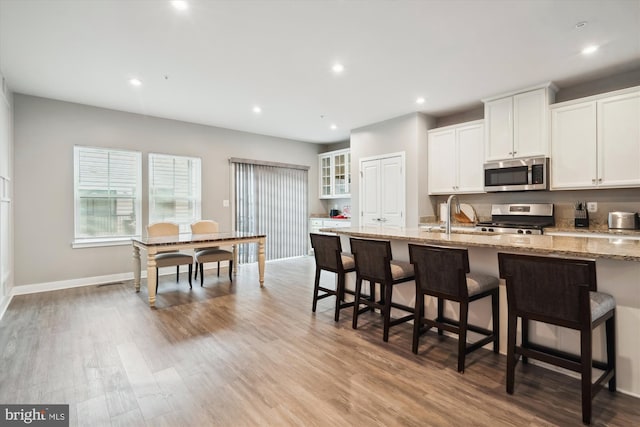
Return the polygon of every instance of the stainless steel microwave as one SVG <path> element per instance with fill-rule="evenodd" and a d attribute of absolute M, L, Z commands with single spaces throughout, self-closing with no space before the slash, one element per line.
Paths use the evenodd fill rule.
<path fill-rule="evenodd" d="M 545 157 L 531 157 L 533 158 L 512 159 L 487 163 L 484 164 L 484 189 L 488 192 L 513 191 L 547 190 L 549 186 L 548 172 L 549 168 L 549 159 Z"/>

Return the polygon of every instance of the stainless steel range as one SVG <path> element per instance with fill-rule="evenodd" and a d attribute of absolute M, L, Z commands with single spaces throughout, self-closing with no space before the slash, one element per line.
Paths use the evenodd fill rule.
<path fill-rule="evenodd" d="M 543 228 L 555 225 L 554 219 L 553 204 L 494 204 L 491 209 L 492 219 L 490 222 L 478 222 L 474 230 L 489 233 L 516 234 L 543 234 Z"/>

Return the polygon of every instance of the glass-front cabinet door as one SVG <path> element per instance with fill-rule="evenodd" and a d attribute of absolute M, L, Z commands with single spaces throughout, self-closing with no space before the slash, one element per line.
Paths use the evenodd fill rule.
<path fill-rule="evenodd" d="M 331 180 L 332 176 L 331 165 L 331 156 L 320 156 L 320 197 L 327 197 L 332 195 L 332 189 Z"/>
<path fill-rule="evenodd" d="M 350 172 L 350 150 L 346 149 L 325 153 L 319 155 L 320 163 L 320 198 L 337 198 L 350 197 L 350 183 L 351 179 Z"/>
<path fill-rule="evenodd" d="M 334 195 L 343 195 L 349 193 L 348 184 L 348 171 L 347 154 L 343 153 L 335 156 L 334 159 Z"/>

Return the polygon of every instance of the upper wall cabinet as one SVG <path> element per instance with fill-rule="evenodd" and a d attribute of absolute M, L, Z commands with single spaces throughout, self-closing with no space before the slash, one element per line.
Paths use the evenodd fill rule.
<path fill-rule="evenodd" d="M 485 104 L 485 160 L 489 161 L 534 156 L 549 156 L 548 125 L 548 107 L 555 99 L 556 87 L 549 83 L 543 86 L 520 92 L 483 100 Z"/>
<path fill-rule="evenodd" d="M 484 145 L 483 137 L 484 133 L 483 120 L 430 130 L 428 134 L 428 193 L 433 194 L 479 193 L 484 192 L 483 173 Z"/>
<path fill-rule="evenodd" d="M 345 149 L 324 153 L 319 155 L 320 199 L 341 198 L 350 198 L 350 185 L 351 181 L 350 168 L 350 149 Z"/>
<path fill-rule="evenodd" d="M 640 87 L 637 87 L 573 101 L 569 101 L 551 106 L 551 143 L 552 147 L 551 168 L 551 189 L 615 188 L 640 186 Z"/>

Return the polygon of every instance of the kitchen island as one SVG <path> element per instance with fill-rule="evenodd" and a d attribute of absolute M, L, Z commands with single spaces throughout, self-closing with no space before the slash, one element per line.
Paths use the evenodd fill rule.
<path fill-rule="evenodd" d="M 328 230 L 340 235 L 345 251 L 349 250 L 349 237 L 391 240 L 394 259 L 408 260 L 408 243 L 426 244 L 467 248 L 469 252 L 469 263 L 472 271 L 499 276 L 497 252 L 505 252 L 568 257 L 596 259 L 598 290 L 613 295 L 616 301 L 617 373 L 618 391 L 640 397 L 640 335 L 638 331 L 640 324 L 640 240 L 627 239 L 617 236 L 609 238 L 539 235 L 525 235 L 454 233 L 431 232 L 417 228 L 379 227 L 352 227 Z M 577 353 L 579 348 L 579 334 L 575 331 L 550 325 L 531 322 L 530 337 L 532 341 L 562 350 Z M 475 324 L 490 328 L 490 305 L 488 301 L 477 301 L 470 305 L 469 320 Z M 500 352 L 506 354 L 507 309 L 506 289 L 501 279 L 500 294 Z M 400 304 L 415 305 L 415 286 L 413 281 L 397 286 L 394 297 Z M 603 360 L 604 336 L 599 327 L 594 333 L 594 358 Z M 428 299 L 425 303 L 425 308 L 430 316 L 435 314 L 435 300 Z M 457 318 L 457 307 L 447 303 L 446 316 Z M 354 278 L 348 275 L 347 286 L 352 287 Z"/>

